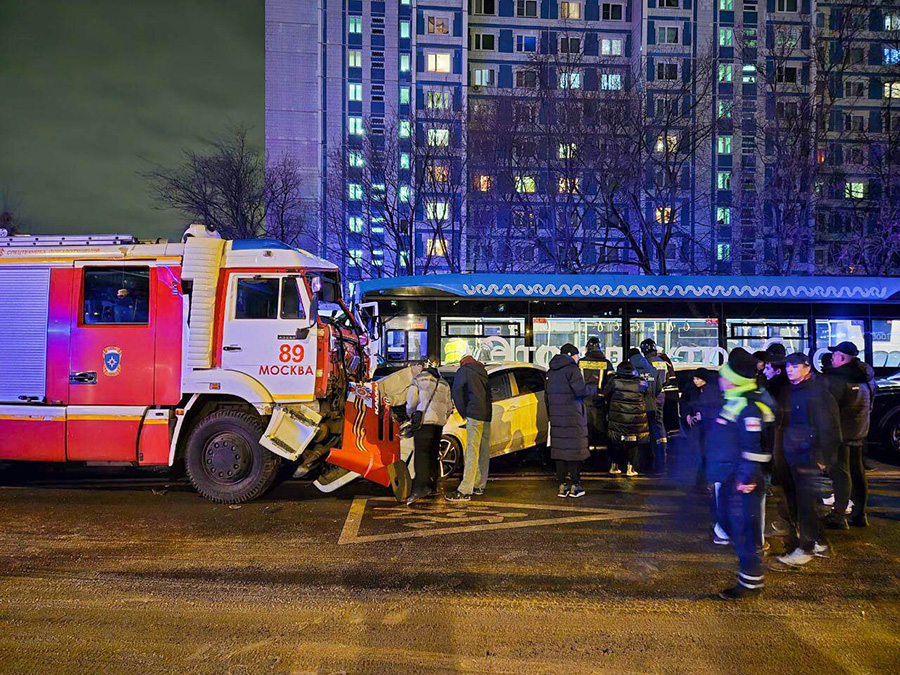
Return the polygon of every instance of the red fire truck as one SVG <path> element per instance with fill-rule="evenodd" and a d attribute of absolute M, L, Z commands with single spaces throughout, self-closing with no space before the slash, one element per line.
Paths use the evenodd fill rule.
<path fill-rule="evenodd" d="M 217 502 L 236 503 L 254 499 L 269 489 L 280 475 L 307 471 L 326 461 L 332 470 L 319 477 L 316 485 L 327 491 L 359 475 L 392 487 L 399 496 L 407 489 L 408 473 L 400 458 L 396 428 L 367 375 L 366 335 L 342 299 L 337 267 L 325 260 L 273 240 L 225 241 L 201 225 L 189 228 L 181 242 L 141 242 L 127 235 L 0 238 L 0 455 L 0 460 L 67 461 L 154 466 L 182 464 L 198 493 Z"/>

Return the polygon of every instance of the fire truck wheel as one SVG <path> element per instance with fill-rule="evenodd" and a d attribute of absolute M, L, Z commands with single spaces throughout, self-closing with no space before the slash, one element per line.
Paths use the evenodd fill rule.
<path fill-rule="evenodd" d="M 194 428 L 188 438 L 185 457 L 185 467 L 191 482 L 199 494 L 213 501 L 221 503 L 243 503 L 257 498 L 270 488 L 278 474 L 281 459 L 257 443 L 264 429 L 262 420 L 250 413 L 224 410 L 212 414 L 200 421 Z"/>

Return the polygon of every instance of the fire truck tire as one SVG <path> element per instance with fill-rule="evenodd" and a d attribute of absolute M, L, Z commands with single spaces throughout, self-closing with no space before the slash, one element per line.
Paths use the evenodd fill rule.
<path fill-rule="evenodd" d="M 198 422 L 188 437 L 185 454 L 185 466 L 190 481 L 200 495 L 215 502 L 234 504 L 250 501 L 260 496 L 270 488 L 277 477 L 281 458 L 262 447 L 258 441 L 264 429 L 263 421 L 255 415 L 244 412 L 224 410 L 213 413 Z"/>

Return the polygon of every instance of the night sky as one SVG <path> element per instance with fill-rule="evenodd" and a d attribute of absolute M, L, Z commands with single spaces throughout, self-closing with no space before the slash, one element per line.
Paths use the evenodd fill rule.
<path fill-rule="evenodd" d="M 125 232 L 144 237 L 179 236 L 184 223 L 178 212 L 154 210 L 145 179 L 136 173 L 153 163 L 177 164 L 181 150 L 241 122 L 251 127 L 252 140 L 262 146 L 264 133 L 264 0 L 0 0 L 0 192 L 9 192 L 32 233 Z"/>

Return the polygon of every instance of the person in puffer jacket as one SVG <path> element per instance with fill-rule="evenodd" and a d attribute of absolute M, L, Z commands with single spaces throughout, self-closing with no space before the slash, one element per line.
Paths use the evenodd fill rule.
<path fill-rule="evenodd" d="M 875 392 L 874 369 L 858 358 L 858 348 L 851 342 L 844 342 L 829 348 L 832 353 L 832 366 L 824 370 L 825 379 L 840 411 L 840 424 L 842 439 L 836 462 L 828 468 L 834 485 L 834 501 L 833 510 L 826 521 L 826 526 L 832 529 L 848 529 L 846 513 L 852 492 L 854 503 L 849 525 L 865 528 L 868 524 L 866 510 L 868 490 L 865 468 L 863 463 L 865 443 L 868 435 Z"/>
<path fill-rule="evenodd" d="M 574 345 L 566 343 L 551 360 L 546 378 L 545 398 L 550 425 L 551 458 L 556 461 L 557 475 L 560 484 L 558 497 L 582 497 L 585 493 L 581 484 L 580 473 L 581 463 L 589 457 L 587 420 L 584 400 L 589 394 L 581 371 L 576 362 L 578 351 Z"/>
<path fill-rule="evenodd" d="M 427 364 L 421 372 L 414 377 L 407 391 L 406 412 L 410 418 L 417 412 L 422 413 L 422 423 L 413 436 L 414 446 L 414 464 L 415 474 L 412 491 L 407 501 L 408 506 L 420 499 L 434 494 L 439 476 L 439 446 L 443 428 L 452 413 L 451 387 L 441 376 L 437 368 Z"/>
<path fill-rule="evenodd" d="M 604 389 L 604 396 L 608 402 L 608 411 L 607 432 L 611 446 L 611 453 L 615 463 L 612 472 L 619 472 L 616 464 L 627 464 L 626 475 L 631 476 L 637 475 L 636 468 L 640 447 L 648 444 L 650 440 L 650 432 L 647 407 L 649 383 L 642 379 L 630 361 L 624 361 L 618 365 L 615 375 L 609 380 Z M 651 395 L 648 400 L 653 400 Z"/>
<path fill-rule="evenodd" d="M 771 460 L 771 454 L 763 450 L 761 440 L 765 428 L 774 422 L 773 402 L 770 396 L 757 386 L 758 362 L 751 354 L 742 348 L 736 348 L 729 354 L 728 361 L 719 372 L 719 384 L 725 400 L 714 424 L 710 425 L 707 449 L 707 466 L 710 480 L 722 484 L 719 496 L 719 523 L 733 543 L 739 560 L 739 567 L 737 584 L 720 592 L 719 597 L 726 600 L 737 600 L 757 595 L 763 591 L 764 583 L 762 542 L 761 507 L 765 491 L 764 467 Z"/>

